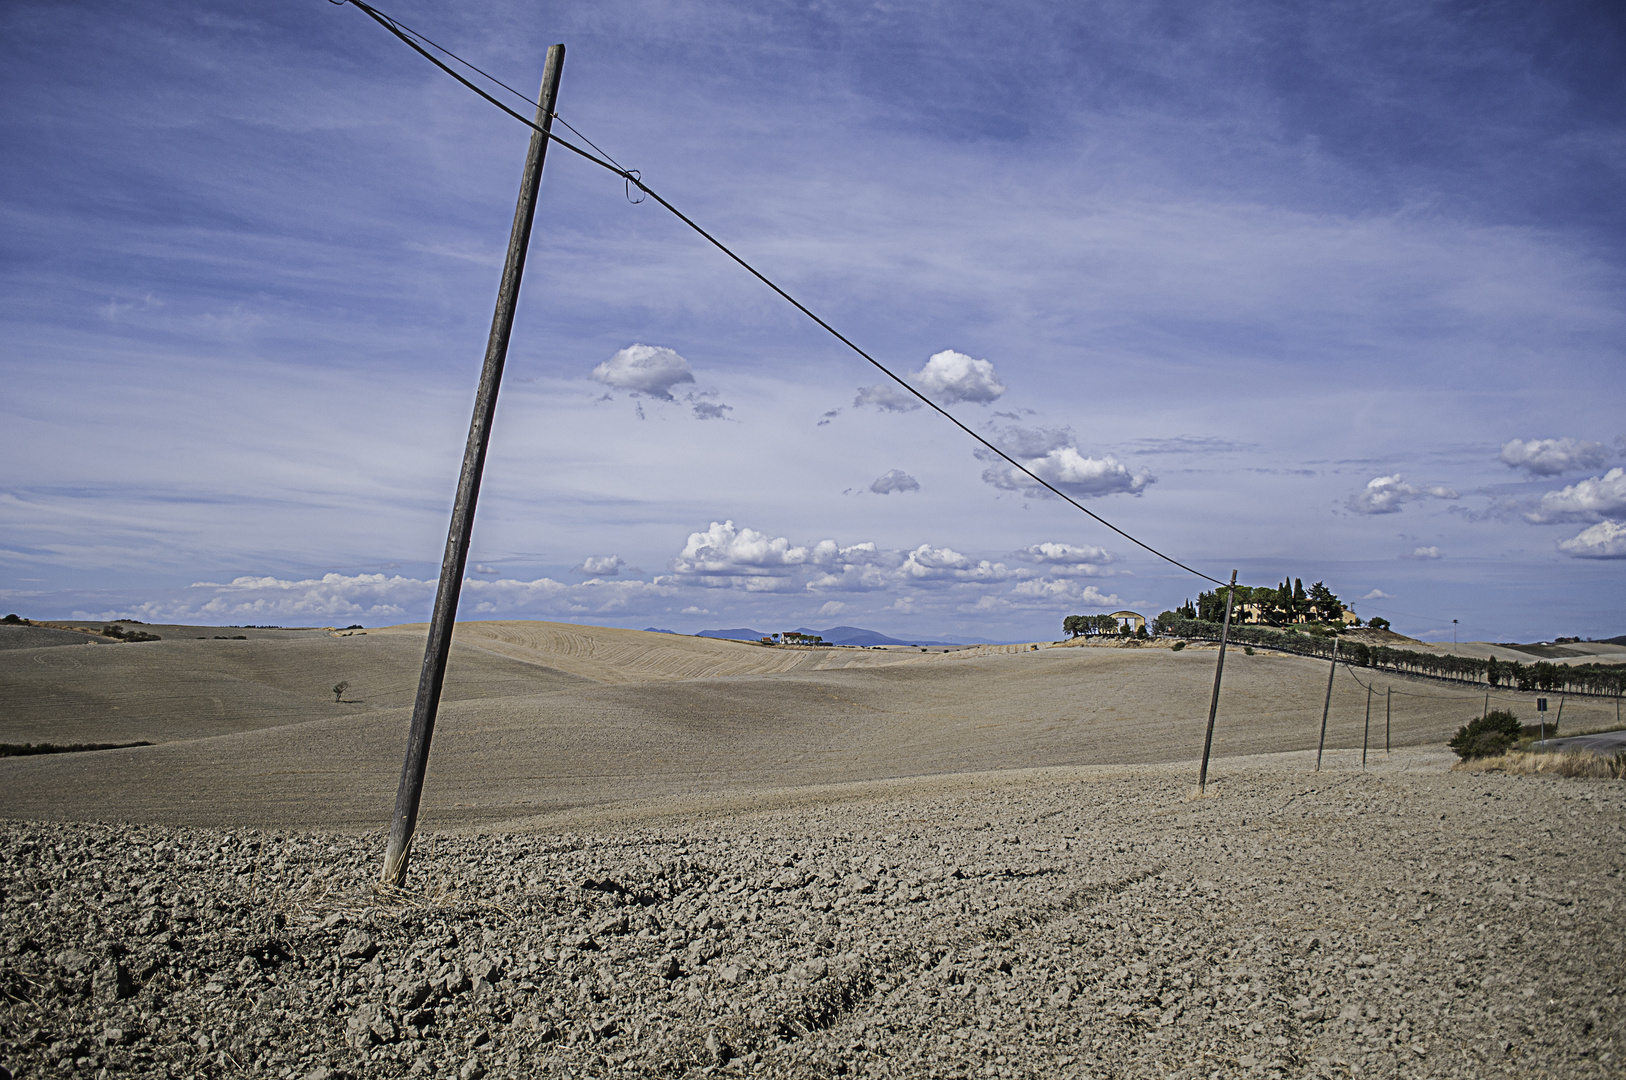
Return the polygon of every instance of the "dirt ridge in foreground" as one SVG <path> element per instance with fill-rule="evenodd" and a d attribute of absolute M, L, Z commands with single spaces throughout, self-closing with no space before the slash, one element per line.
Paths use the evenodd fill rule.
<path fill-rule="evenodd" d="M 1450 773 L 1443 755 L 1403 751 L 1364 774 L 1342 753 L 1318 776 L 1305 753 L 1216 762 L 1217 798 L 1189 799 L 1190 770 L 1161 767 L 1087 768 L 889 786 L 822 804 L 767 797 L 724 817 L 674 814 L 604 828 L 555 816 L 540 830 L 422 837 L 411 892 L 381 899 L 370 892 L 381 836 L 15 822 L 0 825 L 0 1062 L 20 1075 L 273 1076 L 686 1076 L 996 1076 L 1069 1077 L 1618 1076 L 1625 1026 L 1618 986 L 1623 964 L 1620 783 Z"/>

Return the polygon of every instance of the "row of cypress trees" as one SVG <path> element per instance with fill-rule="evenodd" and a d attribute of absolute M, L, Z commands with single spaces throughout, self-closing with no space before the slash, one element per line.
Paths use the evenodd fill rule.
<path fill-rule="evenodd" d="M 1528 663 L 1439 654 L 1254 626 L 1232 625 L 1228 639 L 1245 644 L 1259 645 L 1302 655 L 1331 657 L 1336 640 L 1339 659 L 1355 666 L 1518 690 L 1618 696 L 1626 692 L 1626 665 L 1592 663 L 1564 666 L 1543 661 Z M 1158 631 L 1178 637 L 1217 641 L 1221 630 L 1219 621 L 1188 618 L 1167 611 L 1157 620 Z"/>

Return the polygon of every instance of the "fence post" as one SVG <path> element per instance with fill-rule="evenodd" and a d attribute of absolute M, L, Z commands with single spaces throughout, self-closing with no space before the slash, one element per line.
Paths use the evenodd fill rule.
<path fill-rule="evenodd" d="M 1337 661 L 1338 640 L 1335 636 L 1327 685 L 1315 771 L 1319 772 L 1321 768 L 1331 696 Z"/>
<path fill-rule="evenodd" d="M 1233 570 L 1227 594 L 1227 601 L 1209 713 L 1199 780 L 1199 794 L 1205 792 L 1207 774 L 1221 682 L 1229 624 L 1231 617 L 1237 571 Z"/>

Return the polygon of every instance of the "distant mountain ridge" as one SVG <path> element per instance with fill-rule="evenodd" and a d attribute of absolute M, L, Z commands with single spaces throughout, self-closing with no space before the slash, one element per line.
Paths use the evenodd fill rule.
<path fill-rule="evenodd" d="M 800 626 L 795 632 L 818 636 L 831 645 L 856 646 L 947 646 L 961 644 L 956 642 L 917 639 L 903 640 L 891 637 L 872 630 L 850 626 L 838 626 L 823 630 L 816 630 Z M 771 635 L 749 628 L 702 630 L 693 636 L 721 639 L 755 641 Z"/>

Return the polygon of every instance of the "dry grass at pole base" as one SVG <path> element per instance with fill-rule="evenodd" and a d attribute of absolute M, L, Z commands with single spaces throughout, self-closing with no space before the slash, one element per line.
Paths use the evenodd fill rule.
<path fill-rule="evenodd" d="M 1626 779 L 1626 754 L 1603 755 L 1584 750 L 1557 752 L 1512 751 L 1501 755 L 1464 760 L 1453 766 L 1453 770 L 1477 773 L 1490 772 L 1514 775 L 1544 775 L 1596 779 Z"/>

